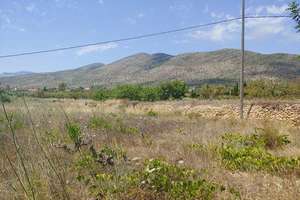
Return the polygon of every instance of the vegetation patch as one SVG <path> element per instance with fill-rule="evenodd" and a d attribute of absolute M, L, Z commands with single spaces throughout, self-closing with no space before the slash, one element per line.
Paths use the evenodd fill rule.
<path fill-rule="evenodd" d="M 78 180 L 85 184 L 90 185 L 91 195 L 103 198 L 128 199 L 180 199 L 184 200 L 193 199 L 213 199 L 218 192 L 223 192 L 227 191 L 233 198 L 231 199 L 239 199 L 240 195 L 237 191 L 231 188 L 226 189 L 224 186 L 202 179 L 199 173 L 193 170 L 168 163 L 162 160 L 156 159 L 152 159 L 145 162 L 143 166 L 134 169 L 130 169 L 120 163 L 109 170 L 99 166 L 96 171 L 92 167 L 97 160 L 93 160 L 93 156 L 89 155 L 80 160 L 77 165 L 81 170 L 89 168 L 94 171 L 86 174 L 94 174 L 92 180 L 83 175 L 78 176 Z M 108 154 L 115 152 L 111 154 L 117 157 L 117 153 L 114 150 L 110 149 Z"/>
<path fill-rule="evenodd" d="M 158 113 L 152 110 L 151 110 L 147 112 L 147 116 L 153 117 L 157 117 L 158 115 Z"/>
<path fill-rule="evenodd" d="M 112 131 L 120 133 L 122 133 L 130 135 L 136 135 L 140 133 L 139 129 L 135 127 L 130 126 L 124 122 L 122 118 L 110 119 L 109 119 L 102 117 L 95 116 L 91 117 L 88 123 L 88 128 L 96 130 L 101 130 Z"/>
<path fill-rule="evenodd" d="M 267 149 L 269 139 L 264 135 L 252 134 L 254 135 L 247 135 L 233 134 L 225 134 L 222 138 L 222 145 L 219 150 L 221 157 L 222 161 L 226 168 L 233 170 L 252 171 L 254 170 L 265 171 L 273 173 L 289 173 L 297 172 L 300 168 L 300 157 L 296 158 L 279 156 L 272 155 Z M 286 136 L 278 136 L 275 140 L 277 145 L 281 147 L 289 143 L 289 141 Z"/>
<path fill-rule="evenodd" d="M 92 116 L 94 117 L 91 117 L 88 123 L 88 127 L 91 129 L 95 129 L 96 130 L 100 129 L 111 130 L 113 129 L 113 125 L 106 119 L 102 117 Z"/>

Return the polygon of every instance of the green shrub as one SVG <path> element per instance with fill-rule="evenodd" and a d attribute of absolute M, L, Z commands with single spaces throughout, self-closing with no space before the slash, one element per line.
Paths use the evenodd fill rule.
<path fill-rule="evenodd" d="M 237 134 L 225 134 L 222 138 L 223 141 L 222 146 L 219 151 L 222 159 L 222 161 L 226 168 L 233 170 L 240 170 L 245 171 L 260 170 L 275 173 L 284 173 L 296 171 L 300 169 L 300 158 L 294 158 L 275 156 L 270 153 L 266 150 L 267 142 L 266 138 L 262 135 L 247 135 L 245 136 Z"/>
<path fill-rule="evenodd" d="M 280 135 L 280 134 L 279 130 L 270 125 L 264 125 L 264 127 L 262 128 L 257 128 L 256 131 L 258 133 L 263 137 L 265 143 L 265 147 L 270 149 L 281 148 L 290 143 L 292 142 L 288 139 L 288 135 Z"/>
<path fill-rule="evenodd" d="M 10 103 L 11 101 L 11 99 L 9 95 L 5 92 L 0 90 L 0 104 L 1 102 L 4 103 Z"/>
<path fill-rule="evenodd" d="M 119 118 L 119 119 L 116 120 L 116 124 L 115 125 L 116 129 L 115 130 L 121 133 L 127 134 L 130 135 L 138 135 L 140 132 L 138 128 L 129 126 L 125 123 L 124 122 L 123 120 Z"/>
<path fill-rule="evenodd" d="M 99 129 L 112 130 L 113 128 L 113 126 L 108 120 L 101 117 L 94 116 L 92 117 L 91 117 L 88 123 L 88 127 L 92 129 Z"/>
<path fill-rule="evenodd" d="M 98 89 L 94 92 L 93 99 L 95 100 L 102 101 L 106 100 L 110 98 L 110 91 L 104 88 L 100 88 L 102 89 Z"/>
<path fill-rule="evenodd" d="M 142 87 L 139 85 L 120 85 L 122 86 L 118 86 L 112 90 L 112 94 L 115 98 L 120 99 L 138 100 L 141 100 L 141 95 Z"/>
<path fill-rule="evenodd" d="M 73 141 L 75 145 L 75 149 L 77 150 L 79 149 L 81 144 L 82 134 L 81 129 L 79 124 L 75 123 L 67 123 L 66 125 L 67 131 L 69 138 Z"/>
<path fill-rule="evenodd" d="M 162 95 L 162 91 L 160 87 L 158 87 L 152 86 L 154 87 L 149 86 L 147 87 L 143 87 L 142 91 L 141 98 L 143 101 L 156 101 L 160 100 Z"/>
<path fill-rule="evenodd" d="M 215 192 L 219 189 L 218 185 L 207 181 L 204 179 L 199 178 L 199 174 L 193 170 L 188 169 L 183 167 L 179 167 L 157 159 L 146 162 L 146 166 L 141 175 L 143 185 L 141 186 L 147 190 L 153 190 L 157 193 L 163 194 L 169 199 L 213 199 Z"/>
<path fill-rule="evenodd" d="M 158 116 L 158 113 L 152 110 L 151 110 L 147 112 L 147 116 L 154 117 Z"/>
<path fill-rule="evenodd" d="M 161 84 L 160 86 L 161 90 L 161 98 L 162 100 L 166 100 L 171 98 L 176 99 L 181 99 L 184 97 L 188 90 L 188 87 L 186 83 L 182 81 L 176 81 L 178 80 L 174 81 L 173 81 Z"/>

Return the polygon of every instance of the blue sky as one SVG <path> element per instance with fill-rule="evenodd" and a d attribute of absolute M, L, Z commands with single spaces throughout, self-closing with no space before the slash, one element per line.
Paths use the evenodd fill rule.
<path fill-rule="evenodd" d="M 125 0 L 0 0 L 0 55 L 11 54 L 27 51 L 56 48 L 86 43 L 102 41 L 161 31 L 198 24 L 206 23 L 228 18 L 239 16 L 240 10 L 240 0 Z M 199 51 L 207 51 L 225 48 L 240 48 L 240 25 L 238 21 L 206 28 L 140 40 L 117 43 L 113 43 L 54 53 L 0 59 L 0 72 L 30 71 L 39 72 L 54 71 L 75 68 L 87 64 L 98 62 L 109 63 L 123 57 L 140 52 L 153 53 L 162 52 L 172 54 Z M 299 53 L 300 33 L 295 33 L 294 24 L 290 19 L 275 19 L 261 20 L 247 20 L 247 32 L 246 49 L 266 53 L 278 52 Z M 273 15 L 284 14 L 290 0 L 247 0 L 247 15 Z"/>

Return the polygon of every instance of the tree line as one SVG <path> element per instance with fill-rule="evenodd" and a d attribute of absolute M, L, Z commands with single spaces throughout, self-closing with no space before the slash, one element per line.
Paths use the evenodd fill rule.
<path fill-rule="evenodd" d="M 102 101 L 110 99 L 125 99 L 137 101 L 152 101 L 173 100 L 185 98 L 185 97 L 203 99 L 229 99 L 238 98 L 239 92 L 239 87 L 238 83 L 228 84 L 204 84 L 197 86 L 190 86 L 182 81 L 177 80 L 173 81 L 165 82 L 158 85 L 147 85 L 133 84 L 119 85 L 111 88 L 99 87 L 93 87 L 89 90 L 85 90 L 84 88 L 68 89 L 67 85 L 63 82 L 64 87 L 61 86 L 56 89 L 50 89 L 44 88 L 34 92 L 27 92 L 27 95 L 40 98 L 62 98 L 85 99 L 92 99 Z M 270 80 L 263 79 L 259 80 L 252 80 L 245 83 L 245 96 L 249 98 L 300 98 L 300 86 L 299 81 L 290 81 Z"/>

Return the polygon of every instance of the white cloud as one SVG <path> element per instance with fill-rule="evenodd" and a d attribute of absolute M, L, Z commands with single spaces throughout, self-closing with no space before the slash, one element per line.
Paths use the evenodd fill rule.
<path fill-rule="evenodd" d="M 98 0 L 99 5 L 100 4 L 104 4 L 104 0 Z"/>
<path fill-rule="evenodd" d="M 140 13 L 136 16 L 139 18 L 142 18 L 146 15 L 144 13 Z"/>
<path fill-rule="evenodd" d="M 276 35 L 281 34 L 286 31 L 287 28 L 285 22 L 287 22 L 283 19 L 279 18 L 276 18 L 272 19 L 256 19 L 248 20 L 247 25 L 247 39 L 260 39 L 268 37 L 272 35 Z"/>
<path fill-rule="evenodd" d="M 0 11 L 0 29 L 3 30 L 12 30 L 22 32 L 26 31 L 25 29 L 19 26 L 14 22 L 13 18 L 1 10 Z"/>
<path fill-rule="evenodd" d="M 169 6 L 169 8 L 171 11 L 182 12 L 188 12 L 192 9 L 192 5 L 190 2 L 190 4 L 179 2 L 175 2 L 175 3 Z"/>
<path fill-rule="evenodd" d="M 134 25 L 138 23 L 138 21 L 145 17 L 145 14 L 143 13 L 138 13 L 137 15 L 133 17 L 129 17 L 125 19 L 126 22 L 132 25 Z"/>
<path fill-rule="evenodd" d="M 126 17 L 126 22 L 127 22 L 132 25 L 136 24 L 137 22 L 138 21 L 134 18 L 128 17 L 127 19 Z"/>
<path fill-rule="evenodd" d="M 272 14 L 284 14 L 286 11 L 288 7 L 288 5 L 284 5 L 280 6 L 270 5 L 272 6 L 268 6 L 266 7 L 267 13 Z"/>
<path fill-rule="evenodd" d="M 292 25 L 288 21 L 287 19 L 281 18 L 270 18 L 266 19 L 248 19 L 246 22 L 246 40 L 257 40 L 266 39 L 273 36 L 279 36 L 279 38 L 283 38 L 290 41 L 299 41 L 300 35 L 296 33 Z M 215 42 L 221 42 L 235 38 L 239 37 L 241 29 L 241 25 L 239 21 L 232 21 L 232 22 L 221 24 L 216 25 L 211 28 L 207 30 L 201 30 L 195 31 L 187 36 L 191 37 L 190 38 L 202 40 L 209 40 Z M 287 5 L 285 4 L 280 6 L 272 5 L 253 7 L 248 8 L 247 13 L 253 15 L 262 15 L 266 14 L 273 15 L 280 15 L 286 12 Z M 224 18 L 229 19 L 233 17 L 220 13 L 210 12 L 211 18 Z"/>
<path fill-rule="evenodd" d="M 117 48 L 119 45 L 116 43 L 106 43 L 108 44 L 99 45 L 95 45 L 81 48 L 75 53 L 79 56 L 91 53 L 99 52 L 103 52 L 111 49 Z"/>
<path fill-rule="evenodd" d="M 247 13 L 251 15 L 255 14 L 256 15 L 263 14 L 278 15 L 285 14 L 287 11 L 288 6 L 287 4 L 279 5 L 281 6 L 277 5 L 271 4 L 273 5 L 263 5 L 256 7 L 251 7 L 247 8 Z"/>
<path fill-rule="evenodd" d="M 232 34 L 237 32 L 240 28 L 240 23 L 236 21 L 233 21 L 226 24 L 219 24 L 214 26 L 211 29 L 204 31 L 201 30 L 195 31 L 189 35 L 191 37 L 195 39 L 210 40 L 214 42 L 221 42 L 227 40 L 232 39 L 233 35 Z"/>
<path fill-rule="evenodd" d="M 27 6 L 24 8 L 29 12 L 33 12 L 36 8 L 35 4 L 32 3 Z"/>

